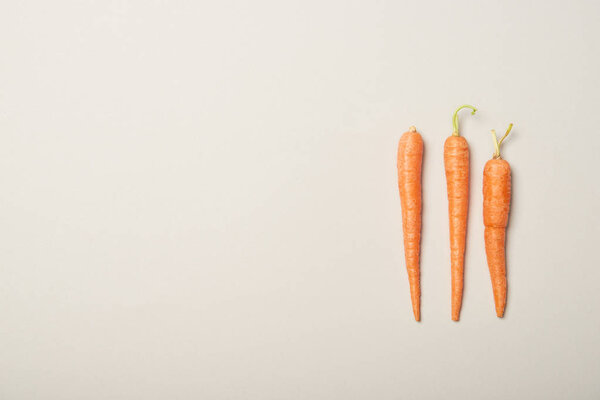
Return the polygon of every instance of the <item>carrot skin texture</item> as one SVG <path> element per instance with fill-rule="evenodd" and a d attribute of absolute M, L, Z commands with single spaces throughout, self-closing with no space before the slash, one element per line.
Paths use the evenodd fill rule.
<path fill-rule="evenodd" d="M 449 136 L 446 141 L 444 147 L 444 161 L 447 184 L 449 219 L 451 259 L 451 316 L 454 321 L 458 321 L 462 302 L 464 275 L 464 257 L 466 242 L 467 219 L 469 202 L 469 148 L 466 139 L 460 136 Z"/>
<path fill-rule="evenodd" d="M 511 197 L 511 172 L 509 163 L 502 159 L 492 159 L 487 162 L 484 168 L 483 187 L 483 195 L 484 199 L 483 212 L 485 231 L 484 235 L 487 260 L 492 284 L 496 313 L 499 318 L 503 317 L 506 303 L 507 291 L 505 248 L 505 240 Z"/>
<path fill-rule="evenodd" d="M 409 132 L 404 133 L 399 141 L 397 158 L 398 182 L 401 202 L 405 258 L 411 295 L 411 299 L 415 320 L 420 322 L 420 251 L 422 196 L 421 179 L 423 148 L 423 141 L 420 134 L 412 127 Z"/>

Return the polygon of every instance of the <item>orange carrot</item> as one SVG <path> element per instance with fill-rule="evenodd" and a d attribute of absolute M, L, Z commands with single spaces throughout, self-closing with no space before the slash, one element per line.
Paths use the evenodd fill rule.
<path fill-rule="evenodd" d="M 474 106 L 464 105 L 456 110 L 453 116 L 453 122 L 454 130 L 451 136 L 445 141 L 444 150 L 444 161 L 447 184 L 451 256 L 451 316 L 454 321 L 458 321 L 462 302 L 463 286 L 464 257 L 466 238 L 467 219 L 469 198 L 469 150 L 467 142 L 464 137 L 459 136 L 457 112 L 464 108 L 471 108 L 474 115 L 477 110 Z"/>
<path fill-rule="evenodd" d="M 485 244 L 487 260 L 491 278 L 496 312 L 498 317 L 503 317 L 506 303 L 507 284 L 506 275 L 505 246 L 505 236 L 509 213 L 511 194 L 511 171 L 509 163 L 500 157 L 500 146 L 512 129 L 513 124 L 510 124 L 504 136 L 498 141 L 496 132 L 492 130 L 495 147 L 495 152 L 492 159 L 485 164 L 483 182 L 483 213 L 485 229 Z"/>
<path fill-rule="evenodd" d="M 423 147 L 421 135 L 417 132 L 415 127 L 411 126 L 408 131 L 402 135 L 399 142 L 397 159 L 398 177 L 398 183 L 401 201 L 405 258 L 408 275 L 414 316 L 416 321 L 420 321 L 420 269 L 419 260 L 420 252 L 421 218 L 422 201 L 421 194 L 421 174 Z"/>

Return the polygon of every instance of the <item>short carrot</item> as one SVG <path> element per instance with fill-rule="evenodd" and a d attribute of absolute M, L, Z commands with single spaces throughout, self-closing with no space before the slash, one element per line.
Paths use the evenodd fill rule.
<path fill-rule="evenodd" d="M 399 140 L 397 160 L 398 182 L 401 202 L 405 257 L 410 289 L 411 299 L 415 320 L 420 322 L 420 259 L 421 215 L 422 206 L 421 175 L 423 148 L 423 140 L 415 127 L 411 126 L 408 132 L 404 133 Z"/>
<path fill-rule="evenodd" d="M 469 201 L 469 148 L 466 139 L 459 135 L 458 122 L 458 112 L 464 108 L 470 108 L 475 115 L 476 108 L 470 105 L 463 105 L 456 110 L 453 116 L 453 125 L 454 129 L 452 135 L 447 138 L 444 145 L 444 161 L 447 184 L 451 258 L 451 316 L 453 321 L 458 321 L 462 302 L 464 275 L 464 256 L 466 241 L 467 218 Z"/>
<path fill-rule="evenodd" d="M 495 152 L 492 159 L 485 163 L 483 181 L 483 212 L 485 231 L 485 244 L 487 260 L 492 284 L 496 313 L 498 317 L 503 317 L 506 303 L 507 287 L 505 251 L 505 240 L 511 197 L 511 171 L 509 163 L 500 157 L 500 146 L 512 129 L 513 124 L 510 124 L 504 136 L 498 141 L 495 130 L 492 131 L 495 148 Z"/>

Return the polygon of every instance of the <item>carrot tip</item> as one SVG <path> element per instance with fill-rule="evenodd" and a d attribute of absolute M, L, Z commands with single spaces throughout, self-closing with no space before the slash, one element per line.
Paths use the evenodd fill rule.
<path fill-rule="evenodd" d="M 420 310 L 418 309 L 413 309 L 413 312 L 415 320 L 418 322 L 420 321 Z"/>

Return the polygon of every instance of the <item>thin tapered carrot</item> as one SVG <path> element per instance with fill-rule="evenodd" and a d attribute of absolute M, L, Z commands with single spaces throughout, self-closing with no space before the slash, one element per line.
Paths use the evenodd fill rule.
<path fill-rule="evenodd" d="M 462 302 L 464 265 L 464 256 L 466 241 L 467 220 L 469 200 L 469 148 L 466 139 L 459 135 L 458 122 L 458 112 L 464 108 L 470 108 L 473 115 L 478 110 L 470 105 L 463 105 L 456 110 L 453 116 L 453 125 L 454 129 L 452 135 L 447 138 L 444 145 L 444 161 L 447 184 L 451 256 L 451 316 L 454 321 L 458 321 Z"/>
<path fill-rule="evenodd" d="M 415 127 L 411 126 L 408 132 L 404 133 L 399 141 L 397 158 L 398 182 L 401 202 L 405 257 L 410 289 L 411 299 L 415 320 L 420 322 L 420 259 L 421 216 L 422 204 L 421 181 L 421 173 L 423 149 L 423 140 Z"/>
<path fill-rule="evenodd" d="M 513 124 L 510 124 L 504 136 L 498 141 L 495 130 L 492 131 L 495 148 L 495 152 L 492 159 L 485 163 L 483 181 L 483 212 L 485 231 L 485 244 L 487 260 L 492 284 L 496 313 L 498 317 L 503 317 L 506 303 L 507 288 L 505 250 L 505 240 L 511 197 L 511 171 L 509 163 L 500 157 L 500 146 L 512 129 Z"/>

